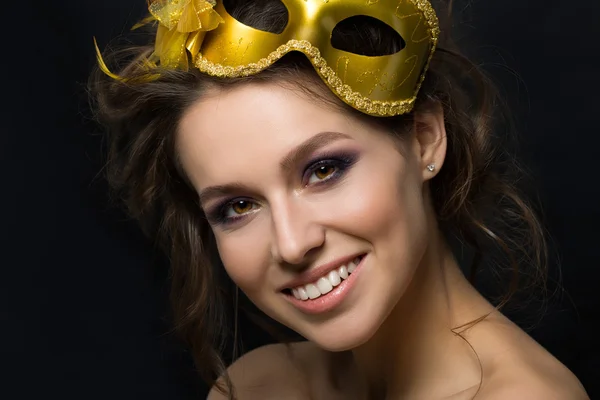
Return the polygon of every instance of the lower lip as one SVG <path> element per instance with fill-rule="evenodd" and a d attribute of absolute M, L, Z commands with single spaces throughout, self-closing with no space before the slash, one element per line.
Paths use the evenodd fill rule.
<path fill-rule="evenodd" d="M 296 298 L 291 294 L 284 294 L 287 300 L 289 301 L 301 311 L 308 314 L 319 314 L 328 312 L 339 306 L 347 296 L 357 279 L 368 256 L 364 255 L 354 271 L 349 275 L 347 279 L 343 280 L 340 285 L 334 287 L 332 291 L 313 300 L 300 300 Z"/>

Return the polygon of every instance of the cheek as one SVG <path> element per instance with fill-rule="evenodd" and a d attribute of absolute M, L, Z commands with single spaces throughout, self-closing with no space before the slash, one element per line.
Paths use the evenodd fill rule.
<path fill-rule="evenodd" d="M 422 193 L 422 185 L 418 175 L 414 173 L 405 165 L 400 165 L 391 173 L 389 165 L 394 165 L 390 162 L 384 173 L 358 176 L 339 199 L 335 220 L 330 222 L 337 225 L 335 229 L 364 241 L 371 247 L 382 268 L 395 276 L 405 278 L 399 280 L 405 285 L 418 265 L 425 251 L 427 240 L 427 223 L 425 205 Z"/>
<path fill-rule="evenodd" d="M 337 221 L 344 221 L 346 230 L 350 230 L 353 235 L 366 237 L 364 239 L 396 236 L 401 235 L 408 239 L 415 235 L 410 235 L 411 231 L 417 233 L 424 224 L 424 205 L 420 183 L 405 165 L 398 165 L 393 172 L 388 168 L 372 168 L 371 171 L 384 171 L 380 173 L 363 173 L 354 177 L 351 184 L 342 192 L 337 200 L 336 215 Z M 390 162 L 388 166 L 394 164 Z"/>
<path fill-rule="evenodd" d="M 216 234 L 217 244 L 220 257 L 227 273 L 237 286 L 248 295 L 255 291 L 259 291 L 266 281 L 266 275 L 269 263 L 268 256 L 268 245 L 266 241 L 267 234 L 263 232 L 256 232 L 256 229 L 251 233 L 244 230 L 249 226 L 235 232 Z"/>

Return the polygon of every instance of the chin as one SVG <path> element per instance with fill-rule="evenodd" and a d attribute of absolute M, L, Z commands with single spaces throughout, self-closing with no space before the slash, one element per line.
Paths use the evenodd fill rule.
<path fill-rule="evenodd" d="M 334 352 L 339 352 L 348 351 L 362 346 L 373 338 L 378 330 L 381 324 L 376 324 L 371 321 L 368 323 L 364 322 L 359 319 L 355 319 L 352 324 L 345 324 L 346 326 L 334 329 L 327 332 L 316 332 L 311 336 L 306 338 L 319 347 L 327 351 Z"/>
<path fill-rule="evenodd" d="M 340 352 L 352 350 L 366 343 L 374 336 L 375 332 L 361 332 L 358 334 L 354 331 L 352 334 L 344 335 L 328 338 L 315 338 L 312 340 L 308 339 L 319 347 L 326 351 L 333 352 Z"/>
<path fill-rule="evenodd" d="M 374 268 L 375 263 L 367 263 L 363 271 L 359 273 L 356 283 L 346 299 L 338 307 L 326 313 L 309 316 L 301 313 L 292 312 L 287 315 L 279 309 L 276 318 L 282 323 L 322 349 L 332 352 L 341 352 L 350 350 L 360 347 L 373 339 L 381 329 L 403 296 L 411 282 L 416 268 L 403 268 L 392 271 L 395 279 L 390 279 L 390 273 L 380 273 L 380 269 Z M 411 262 L 405 261 L 401 264 L 416 265 Z M 292 315 L 298 319 L 291 319 Z"/>
<path fill-rule="evenodd" d="M 351 350 L 359 347 L 370 341 L 374 337 L 381 327 L 386 319 L 388 313 L 380 312 L 373 312 L 373 308 L 365 302 L 362 310 L 354 310 L 359 312 L 346 314 L 325 322 L 320 326 L 309 327 L 305 332 L 300 332 L 305 338 L 324 350 L 332 352 L 339 352 Z"/>

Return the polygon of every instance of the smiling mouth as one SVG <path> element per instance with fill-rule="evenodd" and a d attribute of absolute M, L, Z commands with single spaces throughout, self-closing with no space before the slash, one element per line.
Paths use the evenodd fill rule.
<path fill-rule="evenodd" d="M 330 271 L 311 283 L 293 288 L 284 289 L 283 293 L 287 295 L 295 297 L 298 300 L 304 301 L 315 300 L 331 292 L 351 275 L 362 260 L 366 254 L 364 254 L 357 257 L 348 263 L 341 266 Z"/>

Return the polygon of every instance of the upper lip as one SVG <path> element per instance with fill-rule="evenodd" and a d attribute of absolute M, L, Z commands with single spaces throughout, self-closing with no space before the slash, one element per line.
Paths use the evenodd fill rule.
<path fill-rule="evenodd" d="M 296 288 L 302 286 L 316 282 L 320 278 L 324 276 L 331 271 L 349 263 L 358 257 L 362 257 L 365 253 L 358 253 L 353 255 L 340 258 L 312 269 L 305 271 L 282 287 L 281 290 Z"/>

